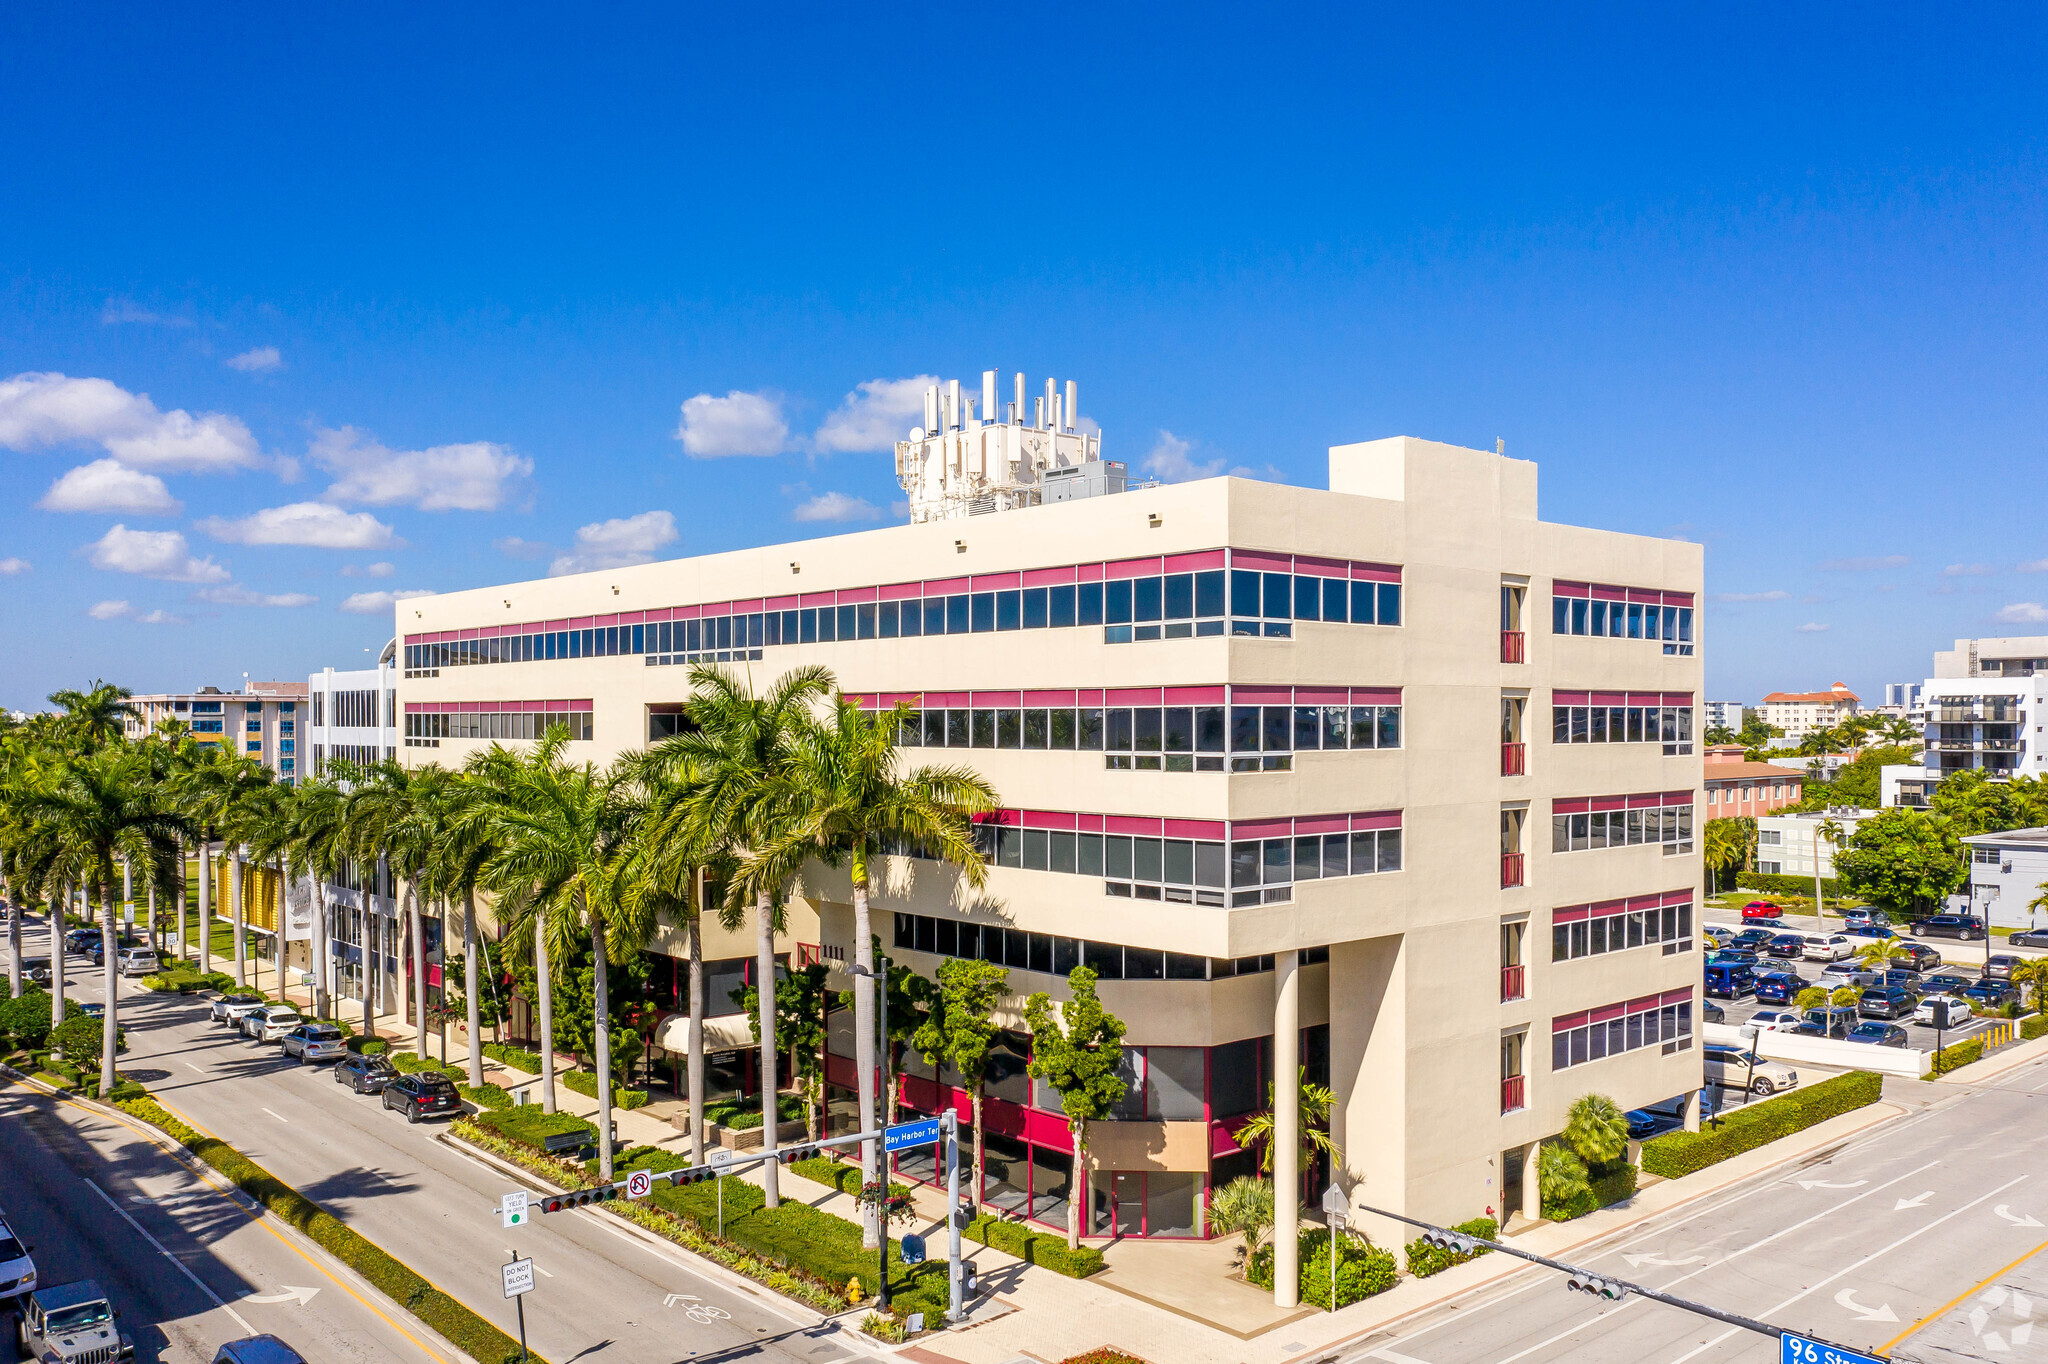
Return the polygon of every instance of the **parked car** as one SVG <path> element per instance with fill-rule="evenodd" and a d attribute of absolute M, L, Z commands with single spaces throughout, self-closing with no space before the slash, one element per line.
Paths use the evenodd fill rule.
<path fill-rule="evenodd" d="M 280 1005 L 264 1005 L 250 1011 L 240 1020 L 239 1028 L 243 1036 L 265 1043 L 278 1041 L 303 1021 L 294 1008 Z"/>
<path fill-rule="evenodd" d="M 1711 999 L 1703 997 L 1700 1002 L 1701 1013 L 1703 1021 L 1715 1023 L 1726 1023 L 1726 1011 Z"/>
<path fill-rule="evenodd" d="M 96 966 L 103 965 L 105 954 L 105 940 L 102 934 L 95 932 L 84 947 L 84 955 Z M 122 933 L 117 935 L 116 944 L 117 951 L 144 945 L 142 939 L 132 934 Z"/>
<path fill-rule="evenodd" d="M 1856 949 L 1855 945 L 1846 934 L 1810 934 L 1800 935 L 1801 955 L 1807 960 L 1827 962 L 1845 959 L 1853 955 Z"/>
<path fill-rule="evenodd" d="M 1738 950 L 1760 951 L 1779 935 L 1774 930 L 1763 928 L 1746 928 L 1734 934 L 1725 946 Z"/>
<path fill-rule="evenodd" d="M 1971 1004 L 1967 999 L 1945 995 L 1936 995 L 1922 999 L 1915 1011 L 1913 1020 L 1916 1024 L 1942 1028 L 1954 1028 L 1969 1020 L 1975 1014 Z"/>
<path fill-rule="evenodd" d="M 1704 993 L 1711 997 L 1734 999 L 1752 993 L 1755 988 L 1754 975 L 1746 964 L 1710 964 L 1704 970 Z"/>
<path fill-rule="evenodd" d="M 1807 985 L 1803 978 L 1789 972 L 1776 971 L 1754 976 L 1755 998 L 1761 1003 L 1790 1004 Z"/>
<path fill-rule="evenodd" d="M 1986 932 L 1983 922 L 1973 916 L 1963 915 L 1938 915 L 1913 922 L 1910 927 L 1911 934 L 1916 938 L 1926 936 L 1952 938 L 1962 940 L 1981 940 Z"/>
<path fill-rule="evenodd" d="M 46 987 L 50 984 L 52 979 L 49 959 L 45 957 L 25 958 L 21 961 L 23 978 L 31 983 Z"/>
<path fill-rule="evenodd" d="M 1922 976 L 1922 992 L 1929 995 L 1942 994 L 1950 995 L 1957 994 L 1976 983 L 1974 978 L 1951 972 L 1944 972 L 1929 976 Z"/>
<path fill-rule="evenodd" d="M 1756 1056 L 1752 1050 L 1721 1044 L 1707 1044 L 1703 1054 L 1704 1078 L 1725 1088 L 1742 1089 L 1746 1082 L 1750 1093 L 1762 1097 L 1797 1085 L 1797 1072 L 1782 1064 Z"/>
<path fill-rule="evenodd" d="M 1919 972 L 1926 972 L 1940 967 L 1943 963 L 1940 953 L 1922 942 L 1908 941 L 1900 944 L 1903 951 L 1892 959 L 1895 964 Z"/>
<path fill-rule="evenodd" d="M 1990 979 L 2011 980 L 2013 968 L 2023 963 L 2027 959 L 2011 954 L 1993 954 L 1987 958 L 1982 970 L 1982 977 Z"/>
<path fill-rule="evenodd" d="M 85 928 L 74 928 L 66 931 L 63 939 L 66 952 L 73 954 L 83 954 L 93 939 L 100 936 L 100 930 L 94 926 Z"/>
<path fill-rule="evenodd" d="M 139 946 L 122 950 L 119 955 L 116 968 L 118 974 L 124 977 L 146 976 L 156 974 L 160 968 L 159 956 L 150 946 Z"/>
<path fill-rule="evenodd" d="M 15 1326 L 16 1357 L 51 1364 L 107 1364 L 134 1358 L 134 1345 L 128 1334 L 117 1326 L 116 1313 L 106 1295 L 92 1279 L 40 1289 L 28 1295 Z"/>
<path fill-rule="evenodd" d="M 1755 951 L 1730 948 L 1711 951 L 1706 954 L 1705 961 L 1706 965 L 1739 965 L 1755 970 L 1761 959 Z"/>
<path fill-rule="evenodd" d="M 1874 986 L 1863 991 L 1856 1007 L 1862 1018 L 1879 1018 L 1889 1020 L 1912 1015 L 1917 1005 L 1917 997 L 1911 992 L 1899 986 Z"/>
<path fill-rule="evenodd" d="M 1891 967 L 1875 973 L 1875 978 L 1870 984 L 1880 987 L 1896 987 L 1905 989 L 1917 997 L 1925 993 L 1924 978 L 1917 972 L 1897 967 Z"/>
<path fill-rule="evenodd" d="M 1867 1021 L 1859 1024 L 1849 1032 L 1845 1041 L 1895 1047 L 1905 1047 L 1909 1039 L 1905 1029 L 1895 1024 L 1885 1022 Z"/>
<path fill-rule="evenodd" d="M 1844 931 L 1847 936 L 1864 939 L 1877 940 L 1887 940 L 1897 936 L 1889 926 L 1866 922 L 1852 925 L 1846 925 Z"/>
<path fill-rule="evenodd" d="M 389 1061 L 381 1056 L 367 1056 L 349 1052 L 337 1061 L 333 1072 L 336 1083 L 348 1083 L 357 1094 L 381 1092 L 397 1073 Z"/>
<path fill-rule="evenodd" d="M 452 1081 L 443 1073 L 432 1071 L 395 1075 L 382 1090 L 381 1099 L 383 1107 L 404 1112 L 409 1122 L 416 1123 L 424 1116 L 452 1116 L 462 1112 L 462 1104 Z"/>
<path fill-rule="evenodd" d="M 87 1001 L 78 1005 L 83 1016 L 91 1018 L 105 1018 L 105 1006 L 103 1002 L 93 1001 Z"/>
<path fill-rule="evenodd" d="M 1876 974 L 1852 959 L 1831 962 L 1823 966 L 1818 983 L 1833 988 L 1846 984 L 1866 985 Z"/>
<path fill-rule="evenodd" d="M 1747 903 L 1741 910 L 1741 917 L 1746 922 L 1762 920 L 1775 921 L 1781 919 L 1783 912 L 1782 907 L 1769 902 L 1759 900 Z"/>
<path fill-rule="evenodd" d="M 1864 908 L 1854 908 L 1842 911 L 1845 924 L 1866 924 L 1889 925 L 1892 921 L 1887 911 Z"/>
<path fill-rule="evenodd" d="M 297 1057 L 301 1064 L 338 1060 L 346 1051 L 345 1039 L 340 1029 L 332 1024 L 303 1023 L 284 1034 L 281 1040 L 284 1055 Z"/>
<path fill-rule="evenodd" d="M 2011 945 L 2041 948 L 2048 948 L 2048 928 L 2037 928 L 2013 931 L 2009 936 L 2008 940 Z"/>
<path fill-rule="evenodd" d="M 224 1343 L 216 1352 L 211 1364 L 307 1364 L 303 1356 L 276 1336 L 265 1334 Z"/>
<path fill-rule="evenodd" d="M 6 1220 L 4 1211 L 0 1211 L 0 1310 L 5 1310 L 10 1304 L 36 1290 L 36 1272 L 32 1257 L 33 1247 L 24 1244 Z"/>
<path fill-rule="evenodd" d="M 1828 1006 L 1807 1010 L 1799 1030 L 1801 1034 L 1839 1039 L 1845 1038 L 1847 1034 L 1859 1021 L 1856 1009 L 1849 1006 Z"/>
<path fill-rule="evenodd" d="M 1805 935 L 1793 933 L 1775 935 L 1763 949 L 1768 956 L 1775 958 L 1797 959 L 1803 956 L 1805 943 Z"/>
<path fill-rule="evenodd" d="M 1753 1034 L 1768 1031 L 1792 1032 L 1797 1030 L 1802 1020 L 1798 1013 L 1788 1010 L 1758 1010 L 1741 1025 L 1741 1031 Z"/>
<path fill-rule="evenodd" d="M 1981 1011 L 1989 1011 L 2001 1008 L 2009 1001 L 2016 1001 L 2019 997 L 2019 990 L 2008 983 L 1994 980 L 1981 980 L 1962 991 L 1962 996 L 1970 1000 Z"/>
<path fill-rule="evenodd" d="M 1701 929 L 1704 939 L 1716 947 L 1726 946 L 1735 935 L 1736 931 L 1724 925 L 1714 924 L 1706 924 Z"/>
<path fill-rule="evenodd" d="M 210 1017 L 213 1022 L 236 1024 L 249 1012 L 265 1003 L 263 995 L 250 993 L 234 993 L 217 996 L 210 1004 Z"/>

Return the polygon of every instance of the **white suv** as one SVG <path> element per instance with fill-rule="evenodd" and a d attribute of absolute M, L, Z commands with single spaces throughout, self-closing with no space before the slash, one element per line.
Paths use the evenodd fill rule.
<path fill-rule="evenodd" d="M 1840 961 L 1851 957 L 1856 952 L 1856 943 L 1845 934 L 1803 934 L 1802 939 L 1802 955 L 1806 961 Z"/>
<path fill-rule="evenodd" d="M 124 977 L 152 975 L 159 971 L 159 958 L 154 949 L 146 946 L 122 949 L 119 954 L 117 972 Z"/>
<path fill-rule="evenodd" d="M 1764 1097 L 1795 1087 L 1798 1082 L 1797 1072 L 1784 1065 L 1757 1056 L 1751 1051 L 1724 1044 L 1707 1044 L 1703 1054 L 1703 1071 L 1705 1080 L 1730 1089 L 1743 1088 L 1746 1081 L 1751 1092 L 1757 1096 Z"/>
<path fill-rule="evenodd" d="M 34 1292 L 37 1285 L 36 1271 L 31 1255 L 32 1248 L 24 1245 L 7 1222 L 4 1212 L 0 1212 L 0 1306 Z"/>

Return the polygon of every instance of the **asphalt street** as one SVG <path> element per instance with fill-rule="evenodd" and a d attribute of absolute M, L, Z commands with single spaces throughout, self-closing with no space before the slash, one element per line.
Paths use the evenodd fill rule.
<path fill-rule="evenodd" d="M 2048 1245 L 2048 1062 L 2041 1061 L 1980 1087 L 1921 1087 L 1915 1097 L 1940 1093 L 1931 1104 L 1788 1168 L 1767 1172 L 1566 1256 L 1568 1262 L 1862 1350 L 1888 1347 L 1899 1360 L 2027 1360 L 2048 1351 L 2048 1326 L 2037 1336 L 2028 1327 L 2036 1313 L 2048 1319 L 2048 1273 L 2039 1254 Z M 1593 1359 L 1648 1364 L 1758 1364 L 1779 1359 L 1778 1341 L 1634 1295 L 1609 1305 L 1569 1291 L 1556 1271 L 1533 1268 L 1342 1355 L 1347 1364 L 1530 1364 Z"/>
<path fill-rule="evenodd" d="M 121 1069 L 140 1078 L 164 1105 L 196 1128 L 222 1138 L 510 1334 L 517 1330 L 514 1304 L 503 1298 L 501 1268 L 512 1248 L 535 1261 L 537 1287 L 524 1301 L 531 1348 L 560 1364 L 594 1357 L 615 1364 L 740 1360 L 830 1364 L 866 1354 L 850 1333 L 811 1320 L 768 1290 L 740 1286 L 597 1211 L 536 1217 L 528 1227 L 505 1230 L 496 1209 L 501 1193 L 533 1182 L 515 1180 L 440 1141 L 445 1123 L 409 1124 L 398 1114 L 333 1082 L 327 1066 L 302 1067 L 209 1021 L 205 1002 L 156 994 L 122 983 L 121 1020 L 129 1038 Z M 69 978 L 80 999 L 99 999 L 99 976 L 74 957 Z M 38 924 L 32 955 L 45 937 Z"/>
<path fill-rule="evenodd" d="M 408 1319 L 314 1247 L 263 1222 L 218 1186 L 203 1181 L 141 1127 L 16 1082 L 0 1084 L 0 1130 L 6 1133 L 6 1159 L 0 1159 L 0 1204 L 20 1238 L 32 1245 L 42 1287 L 91 1277 L 105 1290 L 137 1344 L 137 1359 L 207 1363 L 222 1342 L 261 1332 L 276 1333 L 313 1361 L 441 1361 L 447 1356 L 427 1348 Z"/>

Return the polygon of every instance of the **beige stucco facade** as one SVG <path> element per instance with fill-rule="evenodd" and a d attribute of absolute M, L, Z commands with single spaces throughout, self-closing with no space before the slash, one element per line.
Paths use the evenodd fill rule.
<path fill-rule="evenodd" d="M 1276 1020 L 1274 970 L 1203 980 L 1107 980 L 1101 993 L 1137 1045 L 1203 1047 L 1327 1024 L 1336 1131 L 1354 1200 L 1448 1223 L 1502 1207 L 1503 1156 L 1559 1131 L 1571 1100 L 1596 1090 L 1629 1107 L 1687 1094 L 1700 1086 L 1699 1050 L 1648 1047 L 1552 1071 L 1552 1019 L 1699 986 L 1699 953 L 1646 946 L 1553 963 L 1549 946 L 1553 908 L 1696 889 L 1701 860 L 1676 842 L 1552 852 L 1552 800 L 1698 792 L 1701 759 L 1652 743 L 1553 745 L 1549 718 L 1552 689 L 1700 695 L 1701 661 L 1694 643 L 1550 633 L 1552 583 L 1604 584 L 1698 602 L 1703 562 L 1698 545 L 1539 521 L 1533 463 L 1401 437 L 1333 448 L 1329 491 L 1222 478 L 1020 510 L 408 600 L 396 608 L 400 636 L 747 600 L 1040 568 L 1225 549 L 1397 567 L 1403 605 L 1399 626 L 1296 620 L 1287 639 L 1232 635 L 1111 643 L 1093 626 L 771 646 L 744 667 L 758 687 L 794 664 L 824 663 L 851 693 L 1186 686 L 1399 688 L 1403 727 L 1399 748 L 1296 752 L 1287 772 L 1118 771 L 1095 751 L 950 750 L 925 757 L 973 763 L 1012 809 L 1159 817 L 1224 826 L 1340 812 L 1399 812 L 1401 870 L 1298 881 L 1285 901 L 1232 907 L 1112 897 L 1087 876 L 998 865 L 978 892 L 930 861 L 884 858 L 875 906 L 885 944 L 892 911 L 1224 960 L 1327 948 L 1301 971 L 1298 1017 Z M 687 669 L 628 656 L 407 670 L 401 705 L 589 700 L 593 735 L 571 751 L 601 761 L 646 744 L 648 708 L 685 700 Z M 1102 1168 L 1203 1168 L 1203 1124 L 1135 1123 L 1100 1138 Z M 806 879 L 793 939 L 848 946 L 852 930 L 845 876 L 824 870 Z M 1503 1003 L 1502 923 L 1523 923 L 1524 997 Z M 1503 1113 L 1502 1037 L 1525 1030 L 1523 1105 Z M 1524 702 L 1525 775 L 1503 776 L 1503 700 Z M 1523 810 L 1521 885 L 1503 888 L 1502 811 Z M 456 765 L 484 740 L 441 739 L 400 749 L 409 760 Z M 1503 640 L 1503 585 L 1523 588 L 1521 662 Z M 1065 988 L 1057 977 L 1013 968 L 1018 993 Z M 929 973 L 941 958 L 909 948 L 894 954 Z"/>

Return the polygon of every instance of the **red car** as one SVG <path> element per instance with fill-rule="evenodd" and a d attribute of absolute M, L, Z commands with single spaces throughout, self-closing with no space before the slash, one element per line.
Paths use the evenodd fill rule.
<path fill-rule="evenodd" d="M 1752 901 L 1745 905 L 1741 912 L 1742 919 L 1746 922 L 1759 920 L 1776 921 L 1782 917 L 1782 908 L 1775 904 L 1762 901 Z"/>

